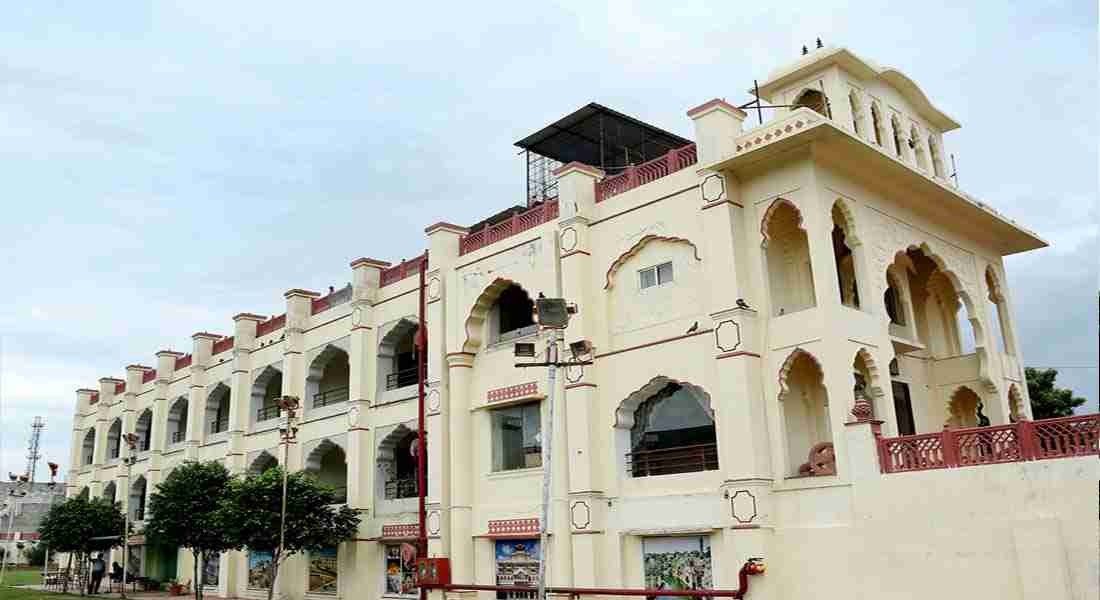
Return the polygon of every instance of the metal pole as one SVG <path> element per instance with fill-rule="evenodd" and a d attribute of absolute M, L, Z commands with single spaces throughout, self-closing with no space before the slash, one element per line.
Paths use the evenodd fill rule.
<path fill-rule="evenodd" d="M 126 510 L 124 515 L 123 546 L 122 569 L 123 569 L 121 587 L 120 598 L 125 598 L 125 590 L 127 581 L 128 569 L 128 540 L 130 509 L 129 503 L 132 469 L 132 464 L 128 456 L 126 461 L 127 467 L 127 488 L 126 492 L 127 496 Z"/>
<path fill-rule="evenodd" d="M 552 443 L 554 416 L 554 403 L 558 354 L 558 338 L 561 330 L 553 330 L 551 339 L 547 349 L 548 375 L 548 385 L 547 394 L 548 412 L 547 426 L 544 430 L 542 449 L 544 477 L 542 499 L 542 516 L 540 524 L 540 545 L 538 575 L 538 600 L 546 600 L 546 565 L 548 550 L 548 532 L 549 528 L 552 474 L 551 458 L 552 454 Z"/>
<path fill-rule="evenodd" d="M 293 412 L 288 410 L 287 428 L 283 435 L 284 449 L 283 455 L 282 490 L 280 520 L 280 539 L 278 551 L 280 560 L 281 560 L 285 541 L 287 500 L 288 468 L 289 452 L 289 438 L 293 416 Z M 272 565 L 276 568 L 276 572 L 271 584 L 273 588 L 277 588 L 278 579 L 281 574 L 281 569 L 277 569 L 277 563 L 274 556 L 272 559 Z"/>
<path fill-rule="evenodd" d="M 426 512 L 426 451 L 425 428 L 425 391 L 427 336 L 425 325 L 426 300 L 425 294 L 427 254 L 420 262 L 419 277 L 418 312 L 419 318 L 417 338 L 418 429 L 417 452 L 418 512 L 418 557 L 427 557 Z M 427 600 L 427 588 L 420 587 L 419 596 L 421 600 Z M 530 195 L 527 200 L 530 204 Z"/>

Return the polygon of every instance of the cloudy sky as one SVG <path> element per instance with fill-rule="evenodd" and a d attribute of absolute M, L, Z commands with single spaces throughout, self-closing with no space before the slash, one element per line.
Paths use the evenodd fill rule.
<path fill-rule="evenodd" d="M 535 3 L 349 3 L 212 2 L 107 4 L 78 2 L 12 3 L 0 21 L 0 290 L 0 411 L 0 473 L 22 470 L 31 417 L 45 416 L 44 454 L 67 468 L 74 389 L 95 386 L 99 376 L 123 376 L 126 363 L 152 364 L 158 348 L 189 349 L 193 331 L 232 332 L 231 315 L 244 311 L 273 314 L 284 311 L 283 290 L 294 287 L 323 289 L 349 280 L 348 260 L 364 255 L 393 260 L 421 252 L 424 226 L 441 219 L 464 224 L 523 200 L 524 171 L 512 142 L 585 103 L 595 100 L 683 135 L 692 133 L 684 110 L 718 95 L 740 104 L 751 81 L 792 59 L 817 37 L 908 73 L 963 128 L 946 136 L 946 150 L 957 155 L 961 187 L 1042 234 L 1052 248 L 1008 260 L 1008 275 L 1028 365 L 1096 366 L 1098 262 L 1097 189 L 1097 15 L 1095 2 L 957 3 L 834 3 L 628 2 L 560 4 L 549 0 Z M 1096 403 L 1098 371 L 1069 368 L 1058 379 Z"/>

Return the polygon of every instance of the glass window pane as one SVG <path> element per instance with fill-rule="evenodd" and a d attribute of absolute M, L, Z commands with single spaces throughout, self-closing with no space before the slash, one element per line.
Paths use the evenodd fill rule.
<path fill-rule="evenodd" d="M 656 267 L 658 284 L 664 284 L 673 281 L 673 277 L 672 262 L 667 262 Z"/>
<path fill-rule="evenodd" d="M 640 288 L 645 289 L 656 285 L 656 272 L 652 267 L 639 272 L 640 276 Z"/>

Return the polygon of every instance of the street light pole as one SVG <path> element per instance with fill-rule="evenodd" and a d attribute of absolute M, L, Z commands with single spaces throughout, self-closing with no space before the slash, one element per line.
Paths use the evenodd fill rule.
<path fill-rule="evenodd" d="M 129 433 L 124 437 L 129 450 L 127 455 L 123 460 L 126 467 L 126 482 L 127 488 L 125 492 L 127 495 L 126 510 L 124 514 L 124 528 L 122 536 L 123 544 L 122 569 L 122 574 L 120 598 L 126 598 L 125 592 L 128 572 L 128 557 L 130 521 L 130 515 L 129 496 L 131 487 L 132 467 L 136 461 L 136 456 L 135 452 L 138 440 L 138 436 L 133 433 Z"/>
<path fill-rule="evenodd" d="M 296 411 L 300 404 L 299 398 L 293 396 L 282 396 L 277 401 L 279 406 L 285 413 L 285 418 L 280 420 L 280 432 L 283 445 L 282 484 L 282 491 L 280 515 L 280 540 L 278 550 L 278 554 L 281 560 L 285 545 L 288 473 L 289 446 L 296 438 L 297 428 L 296 423 Z M 277 584 L 281 569 L 276 568 L 275 575 L 271 584 L 274 589 Z M 273 555 L 272 560 L 273 568 L 277 566 Z"/>

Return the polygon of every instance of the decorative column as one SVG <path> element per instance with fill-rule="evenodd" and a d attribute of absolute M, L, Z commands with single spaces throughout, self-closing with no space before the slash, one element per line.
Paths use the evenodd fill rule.
<path fill-rule="evenodd" d="M 209 390 L 205 389 L 208 384 L 206 371 L 211 362 L 213 345 L 221 336 L 205 332 L 199 332 L 192 335 L 193 345 L 188 407 L 187 438 L 184 460 L 198 460 L 198 448 L 205 440 L 205 433 L 207 429 L 206 418 L 206 406 Z"/>
<path fill-rule="evenodd" d="M 473 483 L 475 478 L 473 444 L 468 443 L 472 433 L 472 418 L 469 410 L 471 373 L 475 355 L 469 352 L 457 351 L 446 355 L 449 378 L 449 391 L 443 409 L 449 425 L 449 436 L 451 443 L 448 449 L 450 456 L 447 477 L 450 483 L 450 504 L 449 509 L 450 531 L 448 547 L 452 570 L 452 580 L 458 583 L 470 583 L 474 581 L 475 552 L 472 525 Z"/>
<path fill-rule="evenodd" d="M 151 450 L 154 463 L 160 468 L 163 453 L 170 443 L 167 434 L 167 427 L 168 413 L 171 407 L 171 400 L 168 396 L 168 386 L 175 372 L 176 360 L 184 354 L 168 350 L 162 350 L 156 353 L 157 361 L 153 410 L 153 419 L 151 431 Z"/>
<path fill-rule="evenodd" d="M 600 567 L 606 563 L 598 540 L 606 533 L 607 502 L 601 468 L 606 457 L 592 443 L 598 437 L 594 429 L 601 422 L 598 389 L 597 364 L 567 368 L 560 372 L 563 383 L 562 401 L 555 408 L 556 424 L 555 448 L 564 448 L 568 453 L 560 457 L 555 453 L 555 464 L 566 463 L 567 473 L 554 472 L 554 484 L 565 483 L 567 496 L 565 510 L 552 512 L 553 548 L 558 551 L 569 543 L 567 561 L 560 561 L 555 551 L 551 585 L 594 587 L 600 583 Z M 573 161 L 555 171 L 559 184 L 559 205 L 567 208 L 559 222 L 557 247 L 559 256 L 563 298 L 578 305 L 578 313 L 573 316 L 565 333 L 566 347 L 562 349 L 562 356 L 570 356 L 567 344 L 585 340 L 597 345 L 601 324 L 598 317 L 602 304 L 592 290 L 592 272 L 590 220 L 595 211 L 595 185 L 605 175 L 599 169 Z"/>
<path fill-rule="evenodd" d="M 91 399 L 97 392 L 91 389 L 81 388 L 76 391 L 77 399 L 76 414 L 73 421 L 72 443 L 70 457 L 70 468 L 65 478 L 66 486 L 66 494 L 69 498 L 79 492 L 78 479 L 78 474 L 83 468 L 86 458 L 84 454 L 83 441 L 89 426 L 95 429 L 97 425 L 93 419 L 89 424 L 89 417 L 93 417 L 95 411 L 92 408 Z"/>
<path fill-rule="evenodd" d="M 125 440 L 127 434 L 136 433 L 136 421 L 140 414 L 137 409 L 137 395 L 143 384 L 144 373 L 152 368 L 146 366 L 133 364 L 126 367 L 126 382 L 123 395 L 124 406 L 122 415 L 123 423 L 121 432 L 122 438 L 120 445 L 120 465 L 124 464 L 124 459 L 141 451 L 139 450 L 131 451 Z M 151 464 L 147 470 L 146 479 L 151 494 L 154 484 L 159 483 L 159 468 L 154 469 Z M 124 470 L 124 466 L 119 468 Z"/>
<path fill-rule="evenodd" d="M 428 485 L 426 503 L 426 531 L 429 538 L 429 556 L 454 555 L 451 544 L 453 495 L 450 485 L 456 477 L 473 480 L 473 471 L 453 471 L 450 453 L 456 450 L 452 442 L 463 439 L 452 436 L 449 419 L 455 411 L 462 412 L 465 419 L 470 421 L 466 391 L 457 396 L 452 395 L 451 373 L 462 370 L 462 376 L 468 376 L 470 369 L 461 367 L 451 368 L 447 355 L 449 349 L 447 311 L 449 307 L 457 304 L 457 299 L 451 299 L 448 294 L 458 289 L 453 277 L 455 265 L 459 257 L 459 242 L 468 229 L 453 224 L 437 223 L 425 229 L 428 240 L 428 269 L 425 279 L 425 315 L 427 339 L 427 371 L 425 407 L 425 424 L 427 444 Z M 472 540 L 459 547 L 464 552 L 472 552 Z M 472 573 L 467 581 L 473 582 Z M 473 455 L 466 452 L 468 459 Z"/>
<path fill-rule="evenodd" d="M 714 412 L 720 468 L 723 478 L 719 498 L 725 519 L 722 541 L 727 568 L 716 572 L 714 586 L 719 587 L 737 587 L 737 567 L 753 556 L 765 556 L 772 532 L 770 443 L 761 383 L 763 337 L 755 308 L 744 297 L 746 274 L 740 273 L 737 255 L 746 252 L 751 242 L 745 228 L 745 215 L 736 178 L 726 173 L 703 172 L 700 193 L 703 229 L 704 280 L 709 284 L 703 298 L 713 323 L 714 362 L 708 387 Z M 745 113 L 721 100 L 713 100 L 688 112 L 694 123 L 699 144 L 700 164 L 705 164 L 702 156 L 728 155 L 735 135 L 741 132 Z"/>
<path fill-rule="evenodd" d="M 312 300 L 320 296 L 317 292 L 299 289 L 290 289 L 283 295 L 286 300 L 286 316 L 285 339 L 283 343 L 283 365 L 282 394 L 300 397 L 301 402 L 300 413 L 304 420 L 312 400 L 305 397 L 305 383 L 306 373 L 304 339 L 304 332 L 310 324 Z M 297 468 L 294 462 L 295 453 L 292 453 L 292 465 Z"/>

